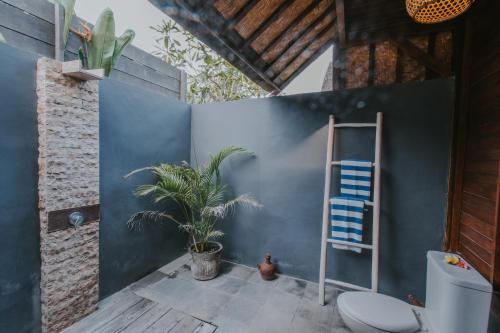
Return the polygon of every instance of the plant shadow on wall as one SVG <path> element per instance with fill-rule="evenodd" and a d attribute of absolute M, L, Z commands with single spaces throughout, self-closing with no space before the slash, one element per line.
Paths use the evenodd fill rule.
<path fill-rule="evenodd" d="M 131 43 L 135 36 L 135 31 L 128 29 L 119 37 L 115 37 L 115 24 L 114 15 L 111 9 L 107 8 L 100 14 L 94 27 L 90 28 L 88 24 L 81 21 L 80 23 L 82 31 L 71 28 L 72 19 L 75 14 L 74 7 L 77 0 L 48 0 L 61 5 L 64 9 L 64 24 L 63 31 L 64 45 L 66 46 L 68 40 L 68 36 L 70 31 L 76 35 L 81 41 L 82 45 L 79 50 L 79 59 L 84 69 L 104 69 L 104 75 L 109 76 L 112 69 L 116 64 L 126 46 Z"/>
<path fill-rule="evenodd" d="M 223 237 L 223 232 L 216 229 L 216 223 L 233 213 L 238 205 L 255 208 L 262 208 L 260 204 L 248 194 L 243 194 L 232 199 L 227 199 L 227 193 L 228 187 L 222 181 L 219 168 L 224 160 L 234 154 L 254 155 L 247 150 L 237 147 L 226 147 L 216 154 L 204 165 L 194 168 L 184 161 L 181 165 L 163 164 L 144 168 L 133 171 L 124 177 L 127 178 L 139 172 L 147 171 L 152 172 L 156 179 L 154 183 L 138 186 L 134 194 L 140 197 L 151 196 L 156 204 L 160 204 L 166 201 L 173 201 L 179 206 L 182 212 L 182 219 L 177 219 L 166 211 L 142 211 L 133 215 L 127 223 L 130 229 L 142 229 L 144 223 L 153 223 L 169 221 L 177 224 L 180 230 L 188 233 L 190 244 L 189 249 L 193 259 L 191 270 L 194 278 L 200 280 L 207 280 L 217 277 L 219 270 L 222 245 L 212 240 Z"/>
<path fill-rule="evenodd" d="M 264 96 L 268 93 L 261 88 L 230 63 L 181 27 L 174 20 L 164 20 L 162 24 L 151 28 L 163 36 L 156 40 L 156 50 L 153 54 L 160 57 L 165 61 L 176 67 L 184 70 L 188 75 L 188 85 L 187 98 L 188 102 L 198 104 L 213 102 L 236 100 Z"/>

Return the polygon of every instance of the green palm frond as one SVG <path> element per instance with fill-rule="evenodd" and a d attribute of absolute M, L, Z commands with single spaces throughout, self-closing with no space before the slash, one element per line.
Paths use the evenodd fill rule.
<path fill-rule="evenodd" d="M 146 167 L 138 169 L 137 169 L 130 172 L 123 177 L 126 179 L 130 177 L 131 177 L 131 176 L 144 171 L 152 170 L 155 168 L 153 167 Z"/>
<path fill-rule="evenodd" d="M 210 156 L 210 160 L 204 168 L 206 176 L 211 177 L 215 176 L 219 177 L 219 170 L 220 166 L 225 159 L 234 154 L 239 153 L 243 153 L 253 155 L 253 153 L 243 148 L 239 147 L 230 146 L 225 148 L 224 148 L 215 155 L 214 156 Z"/>
<path fill-rule="evenodd" d="M 137 229 L 142 230 L 145 222 L 148 223 L 154 223 L 163 222 L 169 220 L 178 224 L 179 226 L 183 227 L 183 224 L 170 215 L 162 212 L 156 211 L 141 211 L 131 216 L 127 222 L 128 227 L 131 229 Z"/>
<path fill-rule="evenodd" d="M 223 202 L 226 192 L 227 185 L 217 184 L 211 188 L 207 195 L 206 206 L 209 207 L 213 207 L 219 205 Z"/>
<path fill-rule="evenodd" d="M 203 212 L 205 216 L 212 216 L 216 218 L 222 219 L 229 215 L 233 214 L 237 206 L 240 206 L 261 209 L 262 205 L 248 194 L 243 194 L 234 199 L 228 201 L 224 203 L 217 206 L 211 207 L 205 207 L 204 212 Z"/>
<path fill-rule="evenodd" d="M 129 227 L 141 229 L 145 221 L 151 221 L 155 222 L 169 220 L 178 224 L 180 229 L 188 233 L 193 243 L 201 246 L 195 246 L 195 251 L 202 251 L 206 248 L 206 244 L 210 239 L 222 237 L 223 233 L 215 229 L 216 222 L 233 213 L 237 206 L 243 206 L 257 208 L 262 206 L 249 195 L 241 195 L 231 200 L 226 200 L 227 186 L 221 183 L 219 169 L 223 161 L 230 156 L 237 153 L 252 154 L 243 148 L 233 147 L 228 147 L 211 157 L 210 161 L 204 166 L 194 170 L 186 161 L 179 165 L 165 164 L 139 169 L 131 172 L 125 176 L 127 178 L 139 172 L 150 171 L 156 178 L 155 183 L 138 186 L 134 192 L 138 197 L 151 196 L 156 204 L 171 200 L 179 205 L 184 218 L 181 223 L 170 215 L 157 211 L 146 211 L 135 214 L 128 221 Z"/>
<path fill-rule="evenodd" d="M 221 231 L 217 230 L 212 230 L 214 231 L 209 232 L 208 236 L 210 239 L 214 239 L 223 237 L 224 235 L 225 234 Z"/>

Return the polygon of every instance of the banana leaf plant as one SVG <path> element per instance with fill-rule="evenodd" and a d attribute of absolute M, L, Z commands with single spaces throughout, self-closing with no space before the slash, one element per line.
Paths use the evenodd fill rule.
<path fill-rule="evenodd" d="M 135 36 L 135 31 L 128 29 L 119 37 L 115 37 L 115 25 L 114 14 L 110 8 L 106 8 L 100 15 L 94 27 L 90 28 L 86 23 L 80 22 L 84 31 L 71 29 L 71 22 L 74 15 L 74 9 L 76 0 L 52 0 L 64 7 L 65 15 L 63 32 L 65 44 L 67 44 L 69 30 L 81 39 L 82 46 L 79 50 L 79 58 L 84 69 L 104 69 L 105 75 L 109 76 L 113 68 L 116 64 L 126 46 L 132 42 Z"/>
<path fill-rule="evenodd" d="M 260 204 L 248 194 L 244 194 L 232 199 L 227 199 L 227 186 L 222 183 L 219 167 L 223 161 L 230 156 L 237 153 L 252 154 L 246 150 L 238 147 L 227 147 L 211 157 L 208 163 L 196 169 L 192 168 L 186 161 L 182 165 L 162 164 L 135 170 L 124 177 L 128 177 L 139 172 L 149 171 L 156 177 L 153 183 L 138 186 L 135 193 L 138 197 L 152 196 L 154 203 L 161 204 L 167 201 L 172 201 L 178 205 L 182 213 L 182 218 L 176 218 L 168 212 L 163 210 L 151 211 L 142 211 L 134 214 L 127 222 L 130 229 L 138 228 L 142 229 L 144 223 L 169 221 L 178 225 L 180 229 L 188 233 L 193 250 L 198 253 L 205 252 L 209 241 L 223 236 L 223 232 L 216 229 L 216 223 L 235 211 L 235 208 L 239 205 L 250 207 L 261 208 Z"/>

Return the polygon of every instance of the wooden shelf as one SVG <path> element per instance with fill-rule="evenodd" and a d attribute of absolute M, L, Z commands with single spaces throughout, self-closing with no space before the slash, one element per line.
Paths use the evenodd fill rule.
<path fill-rule="evenodd" d="M 79 60 L 74 60 L 76 61 L 62 62 L 61 68 L 63 75 L 68 76 L 81 81 L 98 80 L 102 80 L 104 77 L 104 69 L 96 69 L 88 70 L 83 68 Z"/>

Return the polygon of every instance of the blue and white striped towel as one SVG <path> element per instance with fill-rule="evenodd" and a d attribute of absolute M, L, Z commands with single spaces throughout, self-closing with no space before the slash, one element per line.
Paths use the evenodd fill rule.
<path fill-rule="evenodd" d="M 341 160 L 341 196 L 346 197 L 365 200 L 367 201 L 370 199 L 371 187 L 372 163 L 370 161 L 352 160 Z"/>
<path fill-rule="evenodd" d="M 364 201 L 358 199 L 342 197 L 335 197 L 330 199 L 331 225 L 331 231 L 332 239 L 337 240 L 358 243 L 362 243 L 363 217 Z M 333 244 L 334 248 L 346 250 L 351 250 L 358 253 L 362 253 L 360 248 L 345 245 Z"/>

